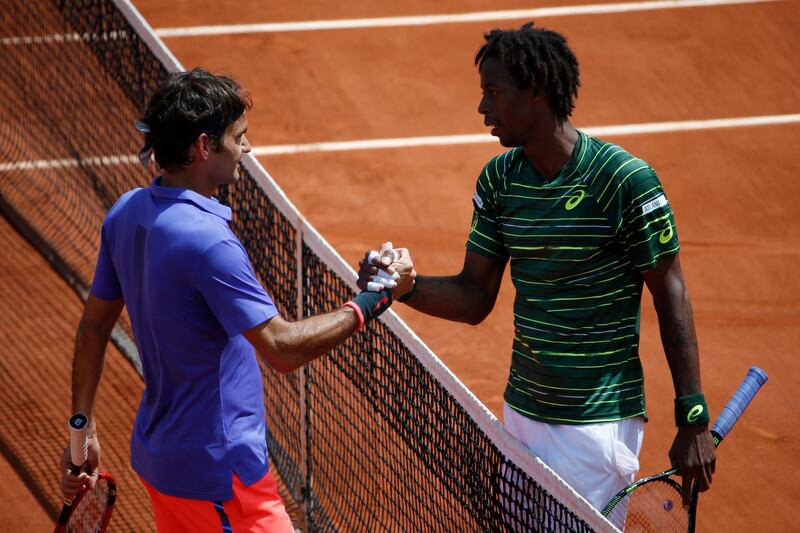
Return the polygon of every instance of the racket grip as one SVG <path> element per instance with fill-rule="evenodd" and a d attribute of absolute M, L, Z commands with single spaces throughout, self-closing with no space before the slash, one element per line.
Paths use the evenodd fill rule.
<path fill-rule="evenodd" d="M 86 461 L 88 456 L 87 445 L 88 417 L 82 413 L 75 413 L 70 418 L 68 424 L 70 435 L 70 458 L 72 463 L 71 472 L 76 475 L 80 472 L 81 467 Z"/>
<path fill-rule="evenodd" d="M 751 367 L 745 378 L 721 412 L 711 431 L 717 438 L 717 443 L 726 437 L 743 413 L 760 388 L 766 383 L 768 376 L 764 371 L 757 367 Z"/>

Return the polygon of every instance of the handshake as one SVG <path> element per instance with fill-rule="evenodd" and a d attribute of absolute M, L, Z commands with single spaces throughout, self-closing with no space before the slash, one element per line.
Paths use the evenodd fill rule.
<path fill-rule="evenodd" d="M 362 291 L 378 292 L 387 289 L 391 291 L 394 298 L 403 300 L 414 288 L 416 276 L 413 263 L 409 251 L 405 248 L 393 248 L 392 242 L 387 242 L 381 245 L 380 250 L 372 250 L 366 253 L 364 258 L 359 263 L 359 268 L 357 284 Z"/>
<path fill-rule="evenodd" d="M 359 263 L 357 286 L 363 291 L 351 301 L 346 304 L 354 309 L 359 317 L 359 329 L 372 319 L 377 317 L 389 307 L 394 299 L 405 301 L 414 294 L 416 274 L 410 254 L 406 248 L 394 249 L 391 242 L 386 242 L 377 250 L 368 251 Z"/>

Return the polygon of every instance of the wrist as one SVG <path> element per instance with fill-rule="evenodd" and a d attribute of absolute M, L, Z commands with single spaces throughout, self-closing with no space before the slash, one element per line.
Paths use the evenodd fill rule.
<path fill-rule="evenodd" d="M 709 422 L 709 415 L 707 405 L 703 393 L 696 393 L 677 397 L 674 402 L 675 410 L 675 422 L 677 427 L 690 426 L 707 426 Z"/>
<path fill-rule="evenodd" d="M 412 281 L 412 285 L 410 290 L 398 298 L 397 299 L 398 302 L 402 302 L 404 303 L 411 299 L 415 295 L 417 287 L 417 277 L 415 276 Z"/>
<path fill-rule="evenodd" d="M 384 289 L 378 292 L 364 291 L 359 294 L 352 300 L 348 301 L 345 305 L 351 308 L 356 312 L 359 322 L 358 329 L 362 329 L 365 325 L 388 309 L 392 302 L 392 292 L 388 289 Z"/>
<path fill-rule="evenodd" d="M 355 313 L 358 320 L 358 325 L 356 329 L 357 331 L 362 329 L 365 324 L 365 320 L 362 312 L 360 308 L 354 301 L 349 301 L 345 303 L 345 307 L 350 307 Z"/>

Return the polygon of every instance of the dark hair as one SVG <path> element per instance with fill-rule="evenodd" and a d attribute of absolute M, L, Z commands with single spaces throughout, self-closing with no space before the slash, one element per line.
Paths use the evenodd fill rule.
<path fill-rule="evenodd" d="M 218 147 L 225 130 L 252 106 L 250 96 L 238 83 L 229 77 L 214 75 L 205 70 L 198 68 L 190 71 L 170 74 L 158 87 L 148 102 L 143 119 L 137 126 L 145 132 L 145 146 L 142 151 L 153 149 L 155 158 L 160 167 L 170 170 L 191 163 L 187 150 L 203 132 L 212 139 L 214 150 Z"/>
<path fill-rule="evenodd" d="M 494 29 L 484 35 L 485 42 L 476 55 L 475 62 L 479 69 L 487 58 L 495 58 L 507 65 L 520 87 L 532 86 L 537 93 L 543 91 L 553 112 L 562 121 L 571 115 L 580 82 L 579 77 L 578 61 L 566 43 L 566 39 L 562 34 L 543 28 L 533 28 L 534 22 L 528 22 L 516 30 L 506 30 Z"/>

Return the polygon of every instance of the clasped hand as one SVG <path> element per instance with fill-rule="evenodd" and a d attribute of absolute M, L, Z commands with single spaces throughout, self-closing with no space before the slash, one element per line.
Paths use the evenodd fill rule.
<path fill-rule="evenodd" d="M 371 250 L 365 253 L 364 257 L 359 263 L 359 268 L 357 285 L 361 289 L 376 292 L 386 288 L 391 290 L 393 298 L 397 299 L 408 293 L 412 288 L 417 275 L 408 248 L 393 248 L 392 242 L 384 242 L 378 250 Z"/>

